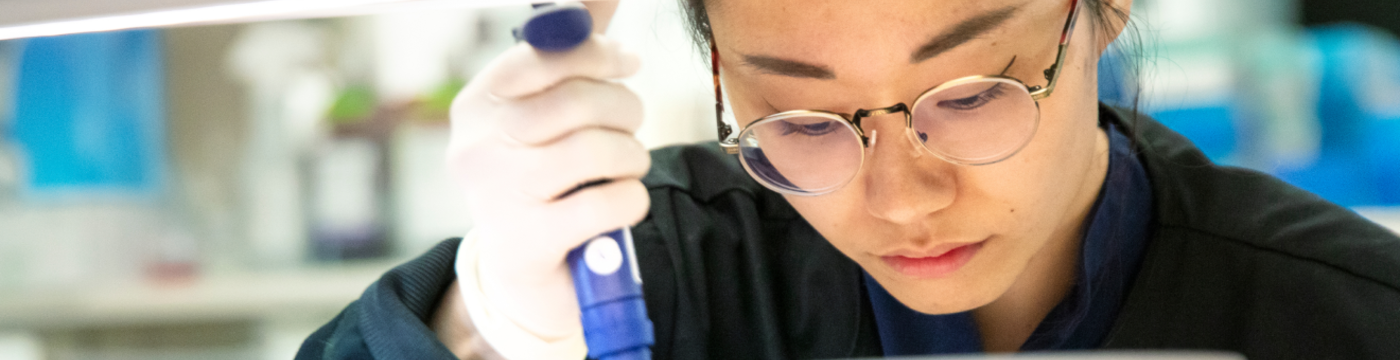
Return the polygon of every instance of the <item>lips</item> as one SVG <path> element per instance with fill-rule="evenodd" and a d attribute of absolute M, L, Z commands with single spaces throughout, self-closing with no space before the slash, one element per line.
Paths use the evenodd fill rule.
<path fill-rule="evenodd" d="M 942 278 L 951 275 L 967 263 L 981 248 L 985 241 L 953 247 L 945 251 L 932 251 L 926 253 L 932 255 L 923 255 L 910 252 L 898 252 L 894 254 L 880 257 L 886 264 L 895 270 L 907 276 L 918 278 Z"/>

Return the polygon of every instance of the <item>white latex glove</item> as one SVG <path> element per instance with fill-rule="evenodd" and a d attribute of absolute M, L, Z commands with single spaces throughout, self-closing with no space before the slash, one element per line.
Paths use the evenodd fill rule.
<path fill-rule="evenodd" d="M 640 68 L 638 56 L 622 51 L 617 43 L 597 35 L 567 53 L 541 53 L 522 43 L 508 50 L 483 70 L 456 98 L 451 111 L 452 135 L 446 166 L 463 188 L 476 226 L 463 243 L 458 259 L 458 273 L 471 321 L 496 351 L 509 358 L 557 357 L 562 348 L 581 348 L 582 334 L 578 304 L 565 260 L 567 252 L 599 234 L 641 221 L 649 209 L 648 194 L 639 179 L 649 170 L 650 155 L 633 135 L 644 117 L 639 97 L 620 84 L 609 80 L 630 76 Z M 596 179 L 613 179 L 611 183 L 595 186 L 558 198 L 578 185 Z M 521 339 L 522 331 L 536 339 Z M 527 348 L 556 346 L 555 350 Z"/>

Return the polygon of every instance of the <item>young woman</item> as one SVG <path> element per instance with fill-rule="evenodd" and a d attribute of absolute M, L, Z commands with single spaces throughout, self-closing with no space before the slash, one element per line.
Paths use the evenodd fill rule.
<path fill-rule="evenodd" d="M 1398 358 L 1400 346 L 1400 238 L 1357 215 L 1263 174 L 1213 165 L 1186 140 L 1151 120 L 1098 103 L 1096 66 L 1103 51 L 1124 29 L 1131 0 L 970 0 L 936 1 L 683 0 L 698 38 L 714 59 L 717 107 L 739 119 L 736 130 L 718 123 L 720 142 L 647 151 L 630 135 L 640 125 L 641 105 L 634 94 L 611 80 L 635 72 L 638 60 L 601 36 L 566 54 L 540 54 L 523 45 L 506 52 L 463 91 L 454 108 L 454 137 L 447 162 L 469 192 L 478 228 L 391 272 L 303 345 L 301 358 L 453 358 L 485 351 L 520 359 L 585 357 L 577 307 L 564 259 L 568 250 L 609 229 L 632 225 L 659 359 L 814 358 L 1106 348 L 1229 350 L 1254 358 Z M 599 178 L 613 181 L 573 193 L 572 188 Z"/>

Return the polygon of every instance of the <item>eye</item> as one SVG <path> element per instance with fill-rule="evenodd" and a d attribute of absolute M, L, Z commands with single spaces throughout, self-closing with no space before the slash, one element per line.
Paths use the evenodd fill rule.
<path fill-rule="evenodd" d="M 821 136 L 838 130 L 840 126 L 833 121 L 826 121 L 808 124 L 797 124 L 786 121 L 780 121 L 782 125 L 782 135 L 789 135 L 795 133 L 799 133 L 806 136 Z"/>
<path fill-rule="evenodd" d="M 1002 96 L 1005 92 L 1004 83 L 997 83 L 997 85 L 991 87 L 979 93 L 972 96 L 958 99 L 942 100 L 937 103 L 939 107 L 950 108 L 956 110 L 974 110 Z"/>

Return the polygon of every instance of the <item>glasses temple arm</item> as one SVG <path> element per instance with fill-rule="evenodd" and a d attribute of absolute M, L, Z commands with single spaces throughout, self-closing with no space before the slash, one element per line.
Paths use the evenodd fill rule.
<path fill-rule="evenodd" d="M 1033 100 L 1039 100 L 1048 97 L 1053 91 L 1062 71 L 1063 63 L 1067 55 L 1069 43 L 1078 18 L 1080 0 L 1072 0 L 1072 8 L 1068 18 L 1065 23 L 1057 50 L 1056 62 L 1049 68 L 1044 71 L 1044 74 L 1048 83 L 1045 87 L 1036 86 L 1030 89 Z"/>
<path fill-rule="evenodd" d="M 719 68 L 717 48 L 711 39 L 710 44 L 711 65 L 715 96 L 715 112 L 717 131 L 720 146 L 727 154 L 739 154 L 738 140 L 731 137 L 733 130 L 731 126 L 723 120 L 724 107 L 718 67 Z"/>

